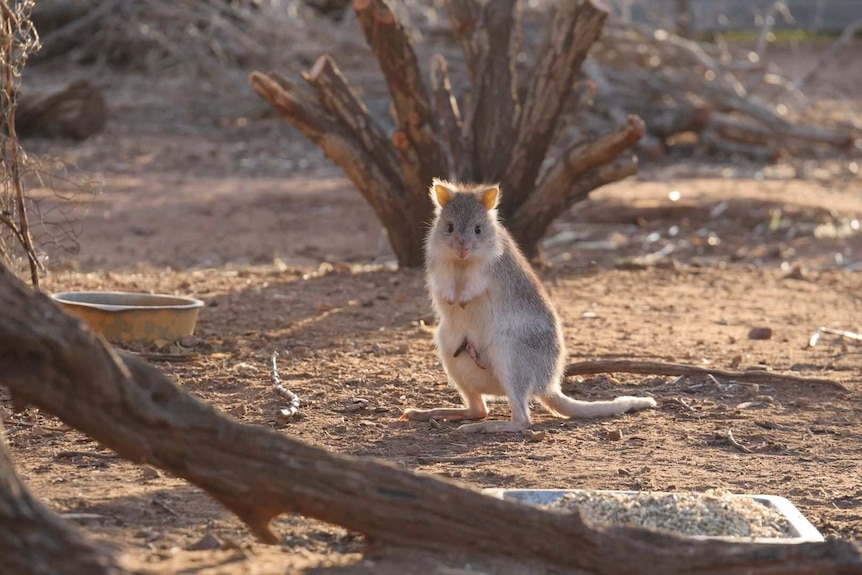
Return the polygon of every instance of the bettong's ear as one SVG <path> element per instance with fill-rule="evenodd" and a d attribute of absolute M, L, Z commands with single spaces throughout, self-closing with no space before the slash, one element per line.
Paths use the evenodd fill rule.
<path fill-rule="evenodd" d="M 479 192 L 479 198 L 481 202 L 488 211 L 495 209 L 498 205 L 500 197 L 500 190 L 499 185 L 494 185 Z"/>
<path fill-rule="evenodd" d="M 432 184 L 430 190 L 430 195 L 433 202 L 442 209 L 454 196 L 454 192 L 451 188 L 451 184 L 447 181 L 436 178 L 432 180 Z"/>

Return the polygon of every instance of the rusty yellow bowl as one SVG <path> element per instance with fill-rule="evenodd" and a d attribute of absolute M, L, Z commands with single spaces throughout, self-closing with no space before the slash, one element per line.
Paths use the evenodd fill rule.
<path fill-rule="evenodd" d="M 68 312 L 81 318 L 95 331 L 100 333 L 110 342 L 135 342 L 152 343 L 162 341 L 174 341 L 184 336 L 193 334 L 200 309 L 204 305 L 202 301 L 192 298 L 167 295 L 123 292 L 72 292 L 56 293 L 50 296 Z"/>

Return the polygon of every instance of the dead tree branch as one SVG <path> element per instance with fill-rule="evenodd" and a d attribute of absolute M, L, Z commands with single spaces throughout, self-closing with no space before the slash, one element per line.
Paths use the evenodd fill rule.
<path fill-rule="evenodd" d="M 585 375 L 617 372 L 647 375 L 682 376 L 705 376 L 709 375 L 719 378 L 748 383 L 825 385 L 843 391 L 849 391 L 842 383 L 833 380 L 820 378 L 810 378 L 759 370 L 745 371 L 733 371 L 674 363 L 647 361 L 619 360 L 597 360 L 572 363 L 565 367 L 565 376 Z"/>
<path fill-rule="evenodd" d="M 397 128 L 393 141 L 396 150 L 401 157 L 404 180 L 404 195 L 412 209 L 409 215 L 413 225 L 422 226 L 431 218 L 431 206 L 427 196 L 427 188 L 433 178 L 447 172 L 437 138 L 436 120 L 432 112 L 429 93 L 424 83 L 412 44 L 403 26 L 394 15 L 386 0 L 353 0 L 353 6 L 367 42 L 378 61 L 387 83 L 395 111 Z"/>
<path fill-rule="evenodd" d="M 574 78 L 589 49 L 598 37 L 608 13 L 597 1 L 589 0 L 585 2 L 561 2 L 554 14 L 554 20 L 549 30 L 549 46 L 535 65 L 536 69 L 522 107 L 509 161 L 501 179 L 507 200 L 500 211 L 504 219 L 510 218 L 527 199 L 531 192 L 552 139 L 557 129 L 558 121 Z"/>
<path fill-rule="evenodd" d="M 538 183 L 536 189 L 514 215 L 509 229 L 527 246 L 538 244 L 553 220 L 595 188 L 633 174 L 636 170 L 636 162 L 629 158 L 621 157 L 615 161 L 620 154 L 637 142 L 645 132 L 644 123 L 636 116 L 630 116 L 624 125 L 613 132 L 594 140 L 577 143 L 569 147 Z"/>

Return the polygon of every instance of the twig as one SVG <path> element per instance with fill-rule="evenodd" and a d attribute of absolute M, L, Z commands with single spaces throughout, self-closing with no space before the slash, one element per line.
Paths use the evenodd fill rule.
<path fill-rule="evenodd" d="M 417 458 L 417 462 L 421 464 L 450 463 L 456 463 L 460 464 L 465 463 L 472 463 L 495 460 L 499 460 L 499 455 L 458 456 L 447 456 L 419 455 Z"/>
<path fill-rule="evenodd" d="M 118 459 L 118 455 L 111 453 L 85 452 L 84 451 L 62 451 L 57 453 L 54 457 L 55 460 L 79 457 L 86 457 L 107 460 L 113 460 Z"/>
<path fill-rule="evenodd" d="M 834 329 L 825 327 L 819 327 L 811 336 L 808 343 L 808 347 L 813 347 L 817 344 L 821 334 L 825 333 L 827 334 L 838 335 L 844 338 L 862 342 L 862 334 Z"/>
<path fill-rule="evenodd" d="M 298 396 L 282 385 L 277 369 L 277 361 L 278 353 L 274 350 L 271 356 L 271 379 L 276 392 L 288 402 L 288 407 L 280 410 L 281 415 L 286 418 L 293 417 L 297 412 L 300 404 L 300 400 Z"/>
<path fill-rule="evenodd" d="M 28 422 L 12 419 L 4 419 L 2 422 L 4 426 L 21 427 L 29 428 L 40 427 L 45 430 L 56 432 L 66 432 L 70 429 L 66 427 L 49 426 L 40 424 L 41 423 Z"/>
<path fill-rule="evenodd" d="M 196 352 L 190 352 L 178 354 L 172 354 L 149 352 L 135 352 L 129 351 L 128 353 L 147 360 L 169 362 L 191 362 L 200 358 L 200 354 Z"/>
<path fill-rule="evenodd" d="M 154 498 L 150 500 L 150 503 L 157 506 L 161 508 L 167 512 L 171 515 L 175 517 L 179 517 L 179 513 L 166 503 L 154 497 Z"/>
<path fill-rule="evenodd" d="M 751 449 L 739 443 L 734 437 L 731 429 L 727 429 L 727 431 L 722 433 L 716 434 L 726 441 L 726 442 L 739 451 L 745 453 L 754 453 Z"/>
<path fill-rule="evenodd" d="M 830 379 L 812 378 L 762 371 L 732 371 L 681 364 L 650 361 L 618 360 L 598 360 L 574 363 L 567 365 L 565 371 L 565 377 L 600 373 L 619 372 L 647 375 L 682 376 L 706 375 L 748 383 L 770 383 L 774 384 L 789 383 L 819 385 L 827 385 L 842 391 L 849 391 L 847 387 L 839 382 Z"/>
<path fill-rule="evenodd" d="M 76 521 L 80 522 L 87 521 L 94 521 L 92 520 L 101 521 L 109 518 L 108 516 L 100 514 L 92 513 L 69 512 L 65 513 L 59 513 L 60 517 L 68 521 Z"/>

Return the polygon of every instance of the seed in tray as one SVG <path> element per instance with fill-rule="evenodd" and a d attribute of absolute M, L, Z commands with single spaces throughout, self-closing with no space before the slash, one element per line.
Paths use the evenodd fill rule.
<path fill-rule="evenodd" d="M 793 536 L 788 520 L 778 511 L 751 498 L 735 496 L 730 492 L 722 490 L 709 490 L 703 493 L 659 493 L 641 492 L 633 494 L 583 491 L 568 493 L 558 500 L 542 507 L 557 510 L 569 510 L 580 509 L 586 520 L 603 525 L 622 525 L 643 527 L 671 531 L 685 535 L 740 537 L 785 538 Z"/>

